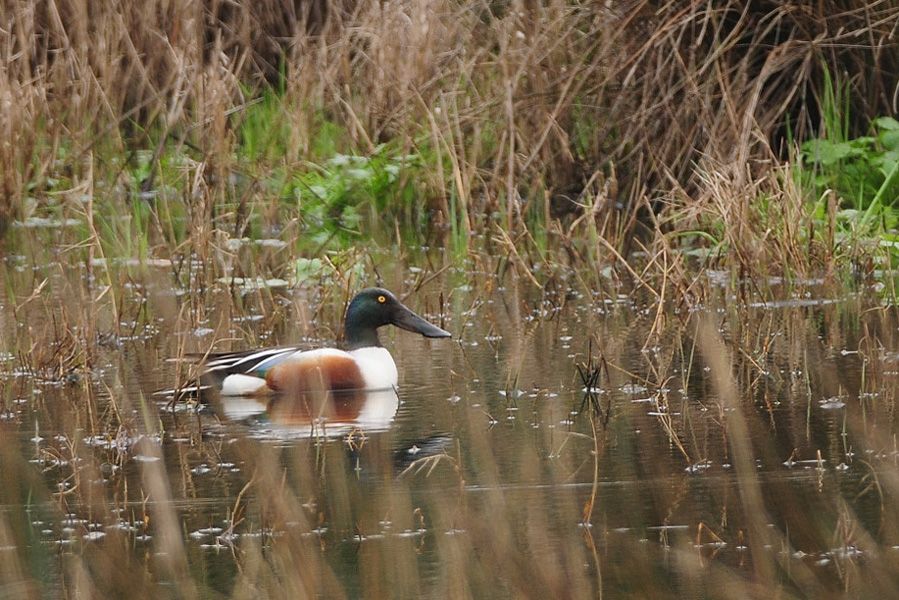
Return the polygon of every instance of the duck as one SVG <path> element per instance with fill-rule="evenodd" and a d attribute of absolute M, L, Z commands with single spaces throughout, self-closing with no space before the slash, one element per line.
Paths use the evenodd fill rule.
<path fill-rule="evenodd" d="M 312 392 L 344 392 L 352 390 L 374 390 L 395 389 L 398 382 L 398 371 L 391 353 L 381 345 L 377 329 L 387 325 L 392 325 L 428 338 L 451 338 L 451 333 L 430 323 L 406 306 L 391 291 L 378 287 L 362 289 L 354 296 L 347 309 L 344 322 L 344 349 L 324 348 L 305 350 L 290 346 L 207 355 L 200 381 L 217 383 L 221 396 L 257 396 L 273 394 L 289 394 L 300 395 Z"/>

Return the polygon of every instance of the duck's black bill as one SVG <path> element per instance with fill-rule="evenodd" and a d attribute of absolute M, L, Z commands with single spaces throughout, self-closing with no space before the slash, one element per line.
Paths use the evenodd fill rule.
<path fill-rule="evenodd" d="M 443 338 L 452 337 L 450 333 L 430 323 L 404 306 L 402 306 L 397 312 L 393 320 L 393 324 L 405 330 L 415 332 L 429 338 Z"/>

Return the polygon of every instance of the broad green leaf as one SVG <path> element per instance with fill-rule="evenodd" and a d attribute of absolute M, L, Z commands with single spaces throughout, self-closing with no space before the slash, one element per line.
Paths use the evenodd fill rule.
<path fill-rule="evenodd" d="M 832 166 L 857 152 L 849 143 L 834 143 L 827 140 L 820 139 L 813 140 L 803 145 L 804 152 L 811 157 L 824 166 Z"/>
<path fill-rule="evenodd" d="M 299 283 L 322 275 L 326 269 L 324 262 L 320 259 L 316 258 L 311 259 L 303 258 L 298 258 L 296 261 L 296 269 L 295 267 L 296 278 Z"/>
<path fill-rule="evenodd" d="M 879 129 L 884 130 L 899 131 L 899 121 L 898 121 L 892 117 L 887 116 L 883 116 L 876 119 L 874 121 L 875 126 Z"/>
<path fill-rule="evenodd" d="M 889 175 L 899 162 L 899 151 L 891 151 L 885 153 L 872 162 L 879 166 L 880 173 L 885 177 Z"/>
<path fill-rule="evenodd" d="M 899 130 L 888 130 L 883 132 L 879 136 L 879 140 L 885 149 L 890 150 L 899 150 Z"/>

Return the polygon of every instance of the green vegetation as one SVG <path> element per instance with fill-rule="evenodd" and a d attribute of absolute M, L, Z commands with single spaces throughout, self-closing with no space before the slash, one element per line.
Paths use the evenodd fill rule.
<path fill-rule="evenodd" d="M 842 224 L 864 232 L 873 229 L 879 232 L 894 230 L 899 222 L 899 176 L 899 122 L 891 117 L 880 117 L 872 123 L 873 135 L 842 139 L 840 133 L 834 134 L 833 138 L 821 138 L 810 140 L 803 145 L 802 152 L 806 163 L 814 175 L 812 180 L 817 197 L 824 197 L 826 189 L 836 193 L 841 207 L 837 215 Z M 823 219 L 825 206 L 820 206 L 817 215 Z"/>

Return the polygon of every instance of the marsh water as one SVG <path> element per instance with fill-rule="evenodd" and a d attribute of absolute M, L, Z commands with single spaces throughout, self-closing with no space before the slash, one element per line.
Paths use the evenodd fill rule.
<path fill-rule="evenodd" d="M 772 584 L 789 596 L 894 585 L 881 577 L 899 566 L 899 539 L 892 500 L 897 459 L 894 393 L 899 367 L 896 323 L 875 289 L 818 281 L 768 281 L 747 291 L 720 274 L 706 273 L 703 299 L 659 301 L 651 292 L 623 285 L 589 290 L 573 277 L 540 291 L 511 269 L 498 276 L 432 251 L 429 260 L 382 262 L 378 275 L 414 309 L 454 334 L 453 340 L 429 340 L 394 328 L 381 333 L 400 370 L 398 391 L 356 394 L 312 407 L 295 399 L 177 398 L 154 393 L 186 382 L 187 366 L 173 359 L 189 353 L 297 343 L 310 347 L 336 343 L 346 294 L 324 294 L 314 284 L 261 280 L 245 288 L 221 279 L 192 284 L 178 261 L 72 260 L 66 248 L 45 242 L 37 251 L 5 253 L 0 274 L 7 295 L 0 303 L 0 427 L 2 431 L 2 549 L 6 593 L 69 594 L 85 585 L 98 594 L 129 588 L 167 597 L 248 595 L 258 586 L 288 597 L 523 597 L 585 596 L 712 597 L 743 585 Z M 737 396 L 725 399 L 696 331 L 708 322 L 724 342 Z M 745 426 L 751 473 L 737 463 L 734 418 Z"/>

